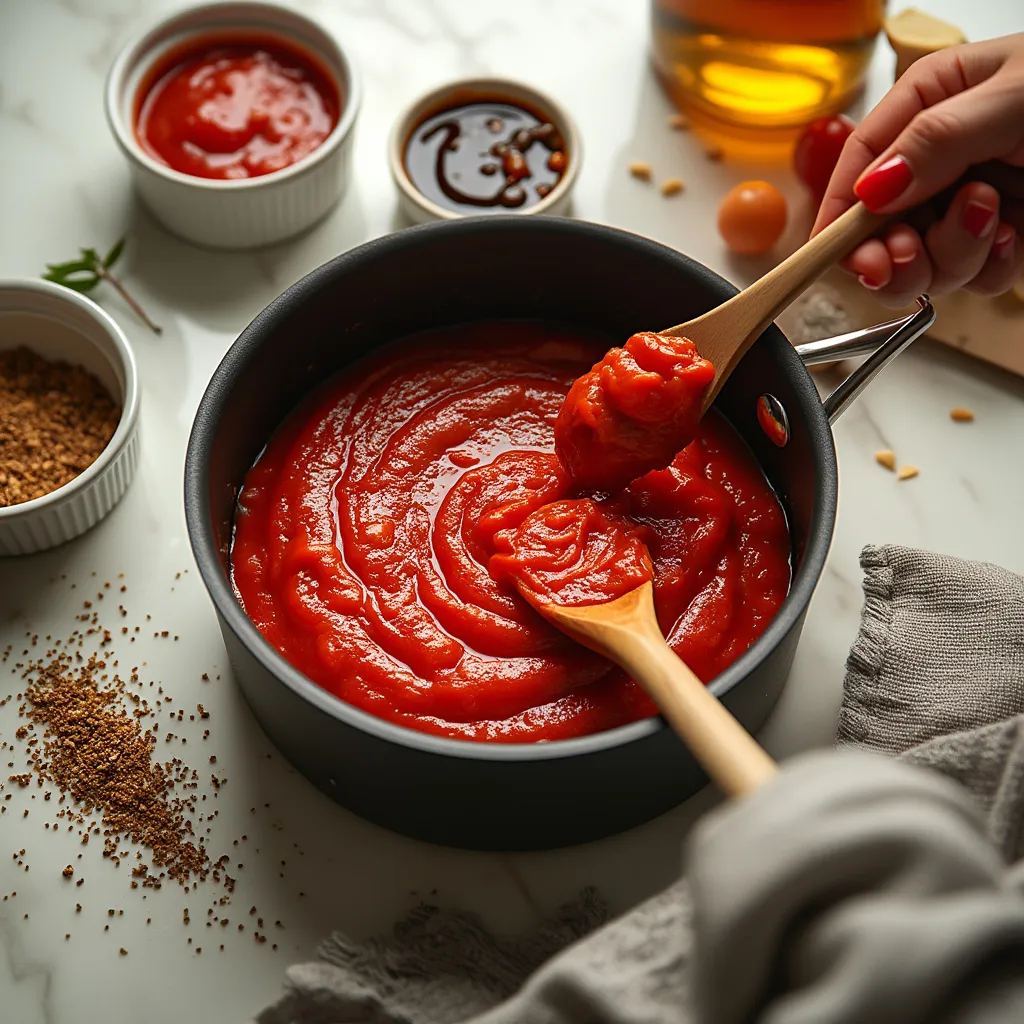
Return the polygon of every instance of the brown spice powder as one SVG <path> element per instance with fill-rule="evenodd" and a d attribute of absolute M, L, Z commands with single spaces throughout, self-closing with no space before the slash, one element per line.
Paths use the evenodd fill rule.
<path fill-rule="evenodd" d="M 0 508 L 42 497 L 69 482 L 91 465 L 111 440 L 120 418 L 120 408 L 99 380 L 81 367 L 47 360 L 24 347 L 0 351 Z"/>
<path fill-rule="evenodd" d="M 74 617 L 85 625 L 63 641 L 45 636 L 49 648 L 35 661 L 15 661 L 12 670 L 25 682 L 0 700 L 0 708 L 16 699 L 23 723 L 14 730 L 14 738 L 24 743 L 28 772 L 0 777 L 0 790 L 14 783 L 21 792 L 33 785 L 41 790 L 42 801 L 57 804 L 56 815 L 63 823 L 44 822 L 44 829 L 77 831 L 82 846 L 92 837 L 102 837 L 103 856 L 116 868 L 129 857 L 130 889 L 160 889 L 167 880 L 176 880 L 187 894 L 208 878 L 226 890 L 207 911 L 206 927 L 228 928 L 232 922 L 213 913 L 231 903 L 236 881 L 227 871 L 231 859 L 225 854 L 213 861 L 196 832 L 211 834 L 210 824 L 220 812 L 199 813 L 201 776 L 177 757 L 162 765 L 155 762 L 160 717 L 165 713 L 180 722 L 185 714 L 162 706 L 173 702 L 159 683 L 147 682 L 159 695 L 152 704 L 145 694 L 137 665 L 123 679 L 117 675 L 118 661 L 112 646 L 113 634 L 102 625 L 93 600 L 84 600 L 85 613 Z M 67 864 L 61 874 L 78 889 L 84 882 L 74 864 Z M 28 658 L 41 638 L 28 632 L 21 656 Z M 0 651 L 0 666 L 16 653 L 11 643 Z M 211 715 L 201 703 L 189 720 L 208 719 Z M 17 866 L 29 871 L 23 850 L 13 853 Z M 107 907 L 108 919 L 124 916 L 125 911 Z M 6 811 L 11 792 L 0 798 L 0 812 Z M 251 909 L 260 930 L 265 926 L 255 906 Z M 227 779 L 215 779 L 213 799 Z M 14 744 L 0 739 L 0 750 L 14 750 Z M 144 848 L 126 849 L 128 839 Z M 187 907 L 182 914 L 186 927 L 190 921 Z M 100 650 L 90 658 L 87 651 L 94 645 Z M 82 903 L 74 903 L 75 913 L 82 913 Z M 47 782 L 56 783 L 55 790 L 44 789 Z M 267 939 L 256 931 L 257 944 Z M 2 899 L 16 898 L 14 891 Z"/>
<path fill-rule="evenodd" d="M 202 840 L 192 840 L 192 825 L 185 815 L 193 811 L 194 798 L 174 796 L 175 774 L 174 764 L 161 764 L 152 757 L 157 738 L 151 730 L 143 731 L 138 718 L 123 707 L 120 698 L 126 688 L 116 675 L 106 676 L 107 663 L 94 656 L 76 667 L 66 653 L 29 666 L 30 680 L 24 689 L 26 718 L 43 729 L 42 743 L 33 747 L 30 756 L 37 771 L 82 805 L 86 814 L 100 812 L 105 829 L 104 855 L 117 861 L 121 834 L 152 850 L 153 867 L 165 869 L 155 878 L 144 869 L 131 872 L 143 878 L 142 884 L 159 888 L 159 878 L 166 876 L 183 884 L 190 878 L 205 880 L 211 863 Z M 106 688 L 101 687 L 101 679 L 108 679 Z"/>

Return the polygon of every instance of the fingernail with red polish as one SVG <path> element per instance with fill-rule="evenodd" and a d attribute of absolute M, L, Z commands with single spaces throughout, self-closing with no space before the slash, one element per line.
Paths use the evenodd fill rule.
<path fill-rule="evenodd" d="M 877 211 L 887 206 L 898 198 L 910 185 L 913 179 L 913 173 L 903 157 L 897 155 L 884 162 L 859 180 L 854 187 L 855 194 L 870 210 Z"/>
<path fill-rule="evenodd" d="M 967 202 L 963 213 L 962 222 L 964 229 L 976 239 L 980 239 L 989 233 L 994 226 L 996 219 L 996 211 L 974 200 Z"/>
<path fill-rule="evenodd" d="M 992 248 L 998 259 L 1007 259 L 1011 257 L 1013 253 L 1016 233 L 1013 227 L 1004 223 L 999 228 L 993 241 Z"/>
<path fill-rule="evenodd" d="M 917 257 L 917 251 L 914 251 L 907 254 L 904 254 L 897 256 L 889 254 L 891 259 L 894 264 L 904 266 L 913 262 Z"/>
<path fill-rule="evenodd" d="M 858 280 L 861 285 L 870 290 L 879 290 L 884 286 L 863 274 L 858 275 Z"/>

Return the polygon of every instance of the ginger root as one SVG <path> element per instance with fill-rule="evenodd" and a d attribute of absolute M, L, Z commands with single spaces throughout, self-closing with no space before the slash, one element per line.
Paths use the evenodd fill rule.
<path fill-rule="evenodd" d="M 896 74 L 897 79 L 917 60 L 926 55 L 967 41 L 965 36 L 959 28 L 913 8 L 909 8 L 884 20 L 885 33 L 897 57 Z"/>

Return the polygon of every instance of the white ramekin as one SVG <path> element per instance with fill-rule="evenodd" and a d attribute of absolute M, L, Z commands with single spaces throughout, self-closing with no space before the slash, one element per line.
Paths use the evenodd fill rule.
<path fill-rule="evenodd" d="M 97 377 L 121 405 L 121 417 L 113 437 L 96 461 L 73 480 L 47 495 L 16 505 L 0 508 L 0 556 L 27 554 L 57 546 L 89 530 L 111 511 L 127 490 L 137 468 L 139 447 L 138 431 L 140 396 L 135 359 L 125 336 L 111 317 L 86 297 L 61 286 L 41 280 L 19 279 L 0 281 L 0 350 L 24 346 L 46 358 L 80 365 Z"/>
<path fill-rule="evenodd" d="M 583 157 L 580 134 L 572 117 L 564 107 L 548 95 L 517 81 L 498 78 L 473 78 L 451 82 L 424 95 L 405 109 L 396 121 L 389 140 L 388 153 L 390 172 L 398 190 L 400 207 L 405 216 L 416 223 L 459 219 L 466 216 L 480 215 L 479 211 L 463 213 L 442 207 L 424 196 L 414 185 L 406 172 L 404 154 L 410 136 L 420 123 L 453 102 L 461 103 L 476 98 L 482 101 L 500 99 L 523 102 L 529 107 L 548 114 L 564 138 L 569 168 L 549 194 L 533 206 L 501 212 L 525 215 L 552 215 L 567 214 L 570 210 L 572 194 Z"/>
<path fill-rule="evenodd" d="M 135 188 L 149 209 L 173 234 L 204 246 L 225 249 L 249 248 L 277 242 L 303 231 L 325 216 L 340 199 L 351 173 L 352 130 L 360 104 L 360 84 L 349 59 L 327 31 L 305 16 L 270 3 L 228 1 L 189 8 L 164 20 L 130 43 L 117 57 L 109 73 L 105 93 L 106 116 L 114 137 L 129 163 Z M 151 68 L 169 52 L 194 38 L 229 41 L 233 32 L 247 38 L 262 34 L 279 37 L 316 57 L 335 81 L 344 104 L 337 125 L 320 147 L 290 167 L 262 176 L 233 180 L 206 179 L 177 172 L 149 156 L 137 141 L 134 128 L 136 95 Z"/>

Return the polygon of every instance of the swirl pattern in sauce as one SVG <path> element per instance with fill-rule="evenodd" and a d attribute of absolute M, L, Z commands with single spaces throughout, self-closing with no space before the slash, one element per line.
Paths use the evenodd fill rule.
<path fill-rule="evenodd" d="M 496 579 L 510 578 L 533 606 L 549 604 L 565 607 L 581 607 L 615 600 L 654 578 L 649 554 L 634 524 L 624 517 L 611 512 L 590 498 L 562 499 L 546 505 L 529 514 L 517 528 L 500 531 L 495 536 L 496 554 L 490 559 L 490 568 Z"/>

